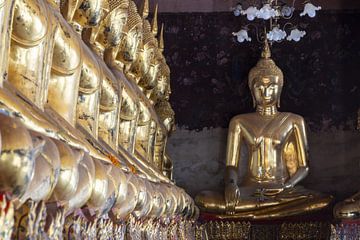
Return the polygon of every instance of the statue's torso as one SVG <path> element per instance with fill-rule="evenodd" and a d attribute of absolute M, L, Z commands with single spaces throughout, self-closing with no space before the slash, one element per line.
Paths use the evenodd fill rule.
<path fill-rule="evenodd" d="M 248 170 L 245 181 L 245 185 L 258 185 L 271 188 L 281 187 L 289 177 L 289 172 L 287 168 L 287 159 L 284 153 L 285 146 L 287 146 L 288 142 L 293 140 L 294 128 L 294 124 L 298 124 L 302 119 L 301 117 L 290 113 L 280 113 L 274 117 L 266 117 L 262 116 L 257 113 L 239 115 L 235 120 L 240 128 L 242 139 L 248 148 Z"/>

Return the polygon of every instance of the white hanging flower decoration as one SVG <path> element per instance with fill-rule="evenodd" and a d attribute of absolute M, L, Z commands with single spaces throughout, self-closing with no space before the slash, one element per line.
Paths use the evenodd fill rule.
<path fill-rule="evenodd" d="M 302 13 L 300 13 L 300 16 L 304 16 L 307 15 L 312 18 L 314 18 L 316 15 L 316 11 L 321 10 L 321 6 L 317 6 L 317 7 L 315 6 L 311 3 L 306 3 L 304 7 L 304 9 Z"/>
<path fill-rule="evenodd" d="M 262 19 L 267 20 L 271 18 L 276 17 L 278 15 L 277 11 L 270 6 L 270 4 L 264 4 L 264 5 L 257 13 L 257 17 Z"/>
<path fill-rule="evenodd" d="M 239 32 L 233 33 L 232 34 L 237 37 L 237 41 L 241 43 L 243 43 L 245 41 L 249 41 L 250 43 L 251 39 L 248 35 L 248 31 L 244 29 L 240 30 Z"/>
<path fill-rule="evenodd" d="M 281 15 L 284 17 L 290 17 L 295 9 L 294 7 L 286 6 L 284 6 L 281 10 Z"/>
<path fill-rule="evenodd" d="M 256 17 L 258 15 L 258 11 L 259 11 L 256 7 L 252 7 L 252 6 L 248 8 L 244 11 L 243 9 L 241 12 L 242 15 L 247 15 L 247 19 L 250 21 L 253 21 Z"/>
<path fill-rule="evenodd" d="M 304 31 L 300 31 L 300 30 L 296 28 L 297 29 L 293 29 L 290 34 L 287 38 L 288 41 L 296 41 L 296 42 L 300 41 L 300 39 L 306 35 L 306 32 Z"/>
<path fill-rule="evenodd" d="M 284 39 L 285 39 L 286 35 L 287 35 L 285 31 L 282 30 L 277 27 L 274 27 L 272 30 L 267 33 L 267 39 L 271 41 L 280 41 Z"/>

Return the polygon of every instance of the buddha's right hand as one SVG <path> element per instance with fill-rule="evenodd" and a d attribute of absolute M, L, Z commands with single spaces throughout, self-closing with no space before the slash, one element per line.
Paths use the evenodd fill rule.
<path fill-rule="evenodd" d="M 240 199 L 240 190 L 237 185 L 233 184 L 228 184 L 225 188 L 225 194 L 226 212 L 229 214 L 235 214 L 235 208 L 238 203 L 239 203 Z"/>

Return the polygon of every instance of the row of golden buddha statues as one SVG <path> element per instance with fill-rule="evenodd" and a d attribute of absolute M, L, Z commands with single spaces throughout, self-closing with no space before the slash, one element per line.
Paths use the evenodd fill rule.
<path fill-rule="evenodd" d="M 221 219 L 270 219 L 286 217 L 300 214 L 304 214 L 327 207 L 332 200 L 332 196 L 313 191 L 298 185 L 308 174 L 309 170 L 308 157 L 308 144 L 304 119 L 296 114 L 278 111 L 284 79 L 283 73 L 271 58 L 270 44 L 265 40 L 262 55 L 256 66 L 250 70 L 248 81 L 248 85 L 251 91 L 256 112 L 235 116 L 230 123 L 228 135 L 224 193 L 204 191 L 196 196 L 195 200 L 201 211 Z M 334 209 L 334 217 L 339 218 L 349 219 L 360 217 L 360 192 L 354 196 L 336 205 Z"/>
<path fill-rule="evenodd" d="M 167 140 L 174 128 L 174 113 L 169 102 L 170 89 L 170 71 L 164 56 L 163 24 L 159 29 L 156 8 L 151 24 L 148 19 L 150 2 L 144 0 L 139 10 L 133 0 L 0 0 L 0 151 L 0 190 L 2 194 L 0 204 L 0 239 L 125 239 L 170 239 L 172 234 L 179 234 L 178 239 L 190 239 L 184 235 L 190 236 L 199 212 L 191 197 L 172 182 L 172 161 L 166 151 Z"/>

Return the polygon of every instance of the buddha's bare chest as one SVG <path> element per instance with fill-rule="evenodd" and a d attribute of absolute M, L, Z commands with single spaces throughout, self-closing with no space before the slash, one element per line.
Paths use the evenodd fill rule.
<path fill-rule="evenodd" d="M 293 123 L 288 115 L 283 114 L 275 118 L 266 118 L 256 117 L 244 119 L 241 123 L 242 132 L 244 132 L 245 141 L 252 149 L 265 148 L 270 149 L 275 148 L 284 144 L 286 140 L 293 130 Z"/>
<path fill-rule="evenodd" d="M 247 117 L 240 122 L 243 134 L 242 135 L 249 148 L 249 175 L 251 179 L 255 179 L 255 181 L 276 182 L 281 181 L 287 177 L 286 167 L 282 158 L 282 149 L 293 129 L 293 121 L 290 119 L 288 114 L 283 114 L 274 118 L 253 118 Z"/>

